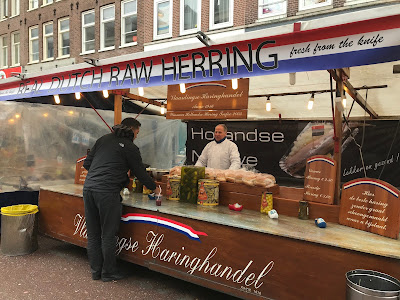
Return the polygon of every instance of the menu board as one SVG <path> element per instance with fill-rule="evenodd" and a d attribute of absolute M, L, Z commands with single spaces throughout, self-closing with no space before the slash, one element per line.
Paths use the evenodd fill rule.
<path fill-rule="evenodd" d="M 326 156 L 319 155 L 311 157 L 307 160 L 306 167 L 304 184 L 304 188 L 303 199 L 307 201 L 323 203 L 328 204 L 333 204 L 334 201 L 335 183 L 337 164 L 334 160 Z"/>
<path fill-rule="evenodd" d="M 86 158 L 86 156 L 79 158 L 76 162 L 75 180 L 74 183 L 77 184 L 81 184 L 83 185 L 85 181 L 87 173 L 87 171 L 83 166 L 84 161 Z"/>
<path fill-rule="evenodd" d="M 342 191 L 340 212 L 339 217 L 339 223 L 351 227 L 385 236 L 392 238 L 397 239 L 399 235 L 400 211 L 399 190 L 387 183 L 381 180 L 368 178 L 362 178 L 353 180 L 343 185 Z"/>

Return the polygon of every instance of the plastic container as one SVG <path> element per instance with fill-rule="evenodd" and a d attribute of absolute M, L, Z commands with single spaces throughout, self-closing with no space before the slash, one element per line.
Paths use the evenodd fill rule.
<path fill-rule="evenodd" d="M 25 204 L 21 205 L 16 205 L 4 207 L 1 208 L 1 218 L 2 222 L 1 233 L 1 250 L 2 254 L 10 256 L 15 256 L 28 254 L 33 252 L 38 249 L 37 234 L 37 218 L 38 206 L 36 205 Z"/>
<path fill-rule="evenodd" d="M 400 300 L 400 281 L 393 277 L 389 275 L 375 271 L 368 270 L 356 269 L 357 270 L 350 271 L 346 273 L 347 288 L 346 289 L 346 300 L 375 300 L 379 299 L 392 300 Z"/>

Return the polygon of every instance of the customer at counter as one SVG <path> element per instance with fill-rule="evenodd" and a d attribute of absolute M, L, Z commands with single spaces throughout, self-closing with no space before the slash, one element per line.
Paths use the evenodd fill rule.
<path fill-rule="evenodd" d="M 214 140 L 207 144 L 203 150 L 195 165 L 200 166 L 217 169 L 240 169 L 240 156 L 237 145 L 231 141 L 226 139 L 227 133 L 227 128 L 225 124 L 220 124 L 215 127 Z"/>
<path fill-rule="evenodd" d="M 136 119 L 126 118 L 120 124 L 113 127 L 113 132 L 105 135 L 98 139 L 85 160 L 83 165 L 88 171 L 83 190 L 83 195 L 88 241 L 87 251 L 93 280 L 101 279 L 105 282 L 124 278 L 117 270 L 115 253 L 116 249 L 116 235 L 119 227 L 122 210 L 120 191 L 129 183 L 128 170 L 144 184 L 151 189 L 159 192 L 153 180 L 148 174 L 143 164 L 139 149 L 133 142 L 138 135 L 141 124 Z"/>

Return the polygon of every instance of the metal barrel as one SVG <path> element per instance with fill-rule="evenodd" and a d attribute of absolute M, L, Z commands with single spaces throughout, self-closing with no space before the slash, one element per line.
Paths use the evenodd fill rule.
<path fill-rule="evenodd" d="M 346 273 L 347 288 L 346 291 L 346 300 L 375 300 L 379 299 L 392 300 L 400 300 L 400 281 L 393 277 L 389 275 L 375 271 L 369 270 L 355 269 L 357 270 L 350 271 Z"/>

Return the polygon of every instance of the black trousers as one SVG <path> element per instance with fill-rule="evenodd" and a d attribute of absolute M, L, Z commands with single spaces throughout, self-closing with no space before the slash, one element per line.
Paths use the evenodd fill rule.
<path fill-rule="evenodd" d="M 108 193 L 104 192 L 97 192 L 84 189 L 83 194 L 88 242 L 87 251 L 92 274 L 99 276 L 108 276 L 117 273 L 115 251 L 116 253 L 116 237 L 119 227 L 122 210 L 121 197 L 119 192 Z"/>

